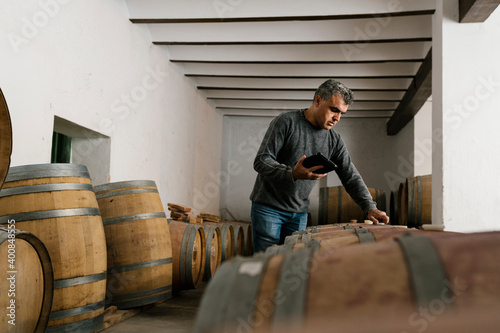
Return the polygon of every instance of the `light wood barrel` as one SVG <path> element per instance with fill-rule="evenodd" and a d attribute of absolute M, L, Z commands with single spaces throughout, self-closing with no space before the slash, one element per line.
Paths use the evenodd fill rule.
<path fill-rule="evenodd" d="M 324 249 L 317 251 L 307 248 L 284 255 L 256 256 L 252 258 L 236 258 L 223 264 L 209 283 L 202 298 L 193 332 L 212 332 L 235 331 L 269 332 L 279 328 L 286 332 L 316 332 L 316 323 L 321 320 L 328 324 L 328 332 L 344 332 L 337 324 L 345 318 L 358 318 L 361 313 L 371 318 L 377 316 L 388 322 L 405 318 L 423 318 L 419 309 L 428 309 L 433 317 L 452 313 L 457 316 L 467 316 L 472 309 L 498 308 L 500 296 L 500 286 L 498 282 L 500 247 L 500 232 L 448 235 L 444 232 L 437 232 L 429 236 L 423 236 L 412 233 L 398 238 L 394 241 L 379 242 L 335 249 Z M 355 328 L 355 322 L 350 323 Z"/>
<path fill-rule="evenodd" d="M 9 169 L 12 149 L 12 129 L 10 116 L 8 107 L 5 98 L 1 89 L 0 90 L 0 189 L 2 186 Z"/>
<path fill-rule="evenodd" d="M 5 284 L 4 293 L 0 299 L 0 307 L 4 313 L 0 318 L 0 332 L 13 333 L 35 332 L 40 333 L 44 332 L 47 326 L 53 299 L 54 283 L 53 269 L 49 254 L 45 246 L 37 237 L 30 233 L 15 229 L 15 224 L 11 219 L 12 224 L 7 223 L 6 227 L 0 227 L 0 257 L 2 261 L 0 273 L 0 281 Z"/>
<path fill-rule="evenodd" d="M 347 229 L 334 229 L 332 228 L 327 231 L 315 233 L 299 233 L 286 237 L 285 241 L 283 245 L 275 245 L 270 247 L 266 250 L 266 254 L 283 254 L 292 252 L 305 247 L 311 248 L 316 250 L 326 248 L 338 248 L 355 245 L 394 239 L 403 235 L 409 232 L 418 232 L 422 234 L 434 232 L 428 231 L 422 231 L 414 229 L 404 229 L 388 226 L 378 226 L 366 227 L 361 226 Z"/>
<path fill-rule="evenodd" d="M 222 256 L 222 262 L 231 259 L 234 255 L 235 248 L 234 237 L 234 229 L 232 225 L 222 223 L 204 222 L 204 224 L 210 224 L 219 227 L 221 234 Z"/>
<path fill-rule="evenodd" d="M 233 255 L 235 256 L 239 255 L 240 256 L 244 256 L 245 252 L 245 248 L 246 246 L 244 236 L 244 230 L 242 226 L 238 224 L 230 223 L 233 229 L 233 238 L 234 250 Z M 224 224 L 224 222 L 219 223 L 219 227 L 220 226 Z"/>
<path fill-rule="evenodd" d="M 426 175 L 424 176 L 410 177 L 406 179 L 407 212 L 407 225 L 410 227 L 420 227 L 424 224 L 432 224 L 432 175 Z"/>
<path fill-rule="evenodd" d="M 172 298 L 172 252 L 169 228 L 163 206 L 155 182 L 148 180 L 135 180 L 99 185 L 94 188 L 102 217 L 106 239 L 108 268 L 107 269 L 107 304 L 117 306 L 118 310 L 146 305 Z"/>
<path fill-rule="evenodd" d="M 206 281 L 210 279 L 214 274 L 217 268 L 220 266 L 222 257 L 222 250 L 220 229 L 216 226 L 212 225 L 203 225 L 206 240 L 205 255 L 205 263 L 204 280 Z"/>
<path fill-rule="evenodd" d="M 45 244 L 52 260 L 55 282 L 54 297 L 47 332 L 65 332 L 69 331 L 92 332 L 102 327 L 105 303 L 106 283 L 106 246 L 104 232 L 97 202 L 87 168 L 83 165 L 67 164 L 44 164 L 11 167 L 0 195 L 0 221 L 15 220 L 17 228 L 34 234 Z"/>
<path fill-rule="evenodd" d="M 168 219 L 172 243 L 173 267 L 173 290 L 175 294 L 181 290 L 197 288 L 203 280 L 205 267 L 205 233 L 201 225 L 181 222 Z"/>

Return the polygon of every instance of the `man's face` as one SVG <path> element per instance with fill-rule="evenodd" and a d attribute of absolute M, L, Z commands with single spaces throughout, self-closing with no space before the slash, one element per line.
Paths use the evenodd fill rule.
<path fill-rule="evenodd" d="M 337 124 L 343 114 L 347 112 L 349 105 L 345 104 L 344 100 L 339 94 L 335 94 L 328 100 L 324 100 L 319 96 L 317 96 L 314 102 L 314 105 L 316 109 L 315 116 L 316 123 L 315 125 L 320 128 L 329 130 L 330 129 Z"/>

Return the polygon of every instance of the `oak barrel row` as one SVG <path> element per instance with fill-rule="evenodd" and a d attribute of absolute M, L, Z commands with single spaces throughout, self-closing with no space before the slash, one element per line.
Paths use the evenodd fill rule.
<path fill-rule="evenodd" d="M 500 286 L 496 280 L 500 267 L 497 259 L 500 254 L 500 232 L 468 234 L 410 229 L 394 226 L 343 224 L 314 228 L 288 236 L 284 244 L 250 258 L 239 257 L 222 264 L 205 289 L 195 323 L 194 332 L 221 332 L 225 331 L 268 332 L 410 332 L 432 328 L 432 332 L 449 331 L 443 328 L 462 328 L 455 322 L 464 321 L 464 327 L 492 327 L 499 322 L 496 316 L 480 316 L 478 322 L 475 316 L 482 313 L 489 314 L 500 306 Z M 433 322 L 440 323 L 433 328 Z"/>
<path fill-rule="evenodd" d="M 319 210 L 318 225 L 337 223 L 346 223 L 353 222 L 362 223 L 365 219 L 365 214 L 352 199 L 343 186 L 337 186 L 333 187 L 326 187 L 320 188 L 319 199 Z M 379 189 L 372 188 L 368 188 L 373 200 L 377 203 L 377 207 L 385 211 L 386 207 L 386 194 Z"/>
<path fill-rule="evenodd" d="M 71 331 L 92 332 L 102 327 L 105 306 L 115 305 L 120 309 L 131 308 L 166 300 L 182 289 L 196 288 L 203 279 L 208 280 L 221 262 L 221 251 L 217 246 L 221 228 L 231 230 L 227 243 L 229 247 L 228 256 L 241 255 L 246 251 L 244 227 L 236 224 L 237 238 L 233 239 L 233 226 L 225 223 L 212 229 L 210 242 L 206 242 L 204 226 L 181 223 L 168 223 L 156 185 L 153 181 L 130 181 L 107 184 L 93 187 L 87 168 L 83 165 L 63 164 L 24 165 L 10 168 L 0 195 L 0 224 L 12 223 L 18 231 L 18 256 L 28 255 L 21 241 L 27 232 L 34 244 L 36 239 L 47 248 L 47 256 L 38 255 L 42 272 L 33 264 L 33 272 L 19 272 L 17 277 L 38 290 L 33 292 L 35 302 L 28 308 L 24 300 L 17 303 L 18 318 L 41 331 L 54 332 L 66 332 Z M 14 327 L 2 319 L 2 332 Z M 205 246 L 215 244 L 215 249 L 205 252 Z M 37 253 L 42 251 L 41 246 L 32 246 Z M 24 331 L 34 331 L 21 325 L 17 325 Z M 29 321 L 23 318 L 24 314 L 30 314 Z M 53 283 L 53 289 L 46 287 L 47 283 Z M 8 239 L 3 246 L 8 250 Z M 204 268 L 208 261 L 209 269 Z M 50 272 L 54 277 L 48 278 Z M 235 251 L 233 244 L 238 245 Z"/>
<path fill-rule="evenodd" d="M 390 193 L 390 205 L 389 212 L 391 219 L 391 224 L 398 225 L 406 225 L 413 228 L 419 228 L 426 224 L 432 224 L 432 175 L 421 175 L 423 176 L 408 177 L 404 182 L 400 183 L 398 188 Z"/>

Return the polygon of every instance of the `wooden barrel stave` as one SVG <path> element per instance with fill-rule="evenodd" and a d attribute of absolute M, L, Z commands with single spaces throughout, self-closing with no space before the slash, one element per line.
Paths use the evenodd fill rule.
<path fill-rule="evenodd" d="M 223 279 L 223 274 L 216 273 L 203 296 L 193 332 L 210 332 L 252 329 L 256 332 L 268 332 L 270 328 L 296 332 L 316 330 L 318 321 L 328 324 L 328 331 L 337 331 L 337 322 L 345 322 L 345 318 L 359 319 L 359 313 L 386 322 L 412 317 L 421 307 L 415 296 L 415 287 L 411 284 L 417 273 L 408 270 L 408 260 L 404 253 L 400 240 L 396 242 L 381 242 L 332 250 L 328 249 L 313 251 L 306 249 L 285 255 L 261 256 L 248 259 L 232 260 L 221 266 L 220 273 L 236 272 L 233 280 Z M 439 260 L 446 279 L 438 279 L 437 289 L 434 283 L 422 285 L 432 289 L 435 296 L 427 300 L 428 307 L 433 307 L 435 301 L 449 302 L 451 309 L 445 303 L 443 312 L 466 317 L 471 311 L 498 307 L 500 296 L 500 287 L 497 282 L 498 266 L 496 258 L 500 255 L 500 233 L 452 234 L 437 232 L 423 238 L 430 243 Z M 214 292 L 224 287 L 229 295 L 251 283 L 235 283 L 254 276 L 260 282 L 255 290 L 240 291 L 238 299 L 217 299 L 223 304 L 216 304 Z M 231 308 L 236 302 L 253 305 L 217 315 L 220 307 Z M 342 288 L 331 288 L 333 282 Z M 303 287 L 304 293 L 296 292 Z M 449 293 L 443 296 L 443 290 Z"/>
<path fill-rule="evenodd" d="M 222 254 L 221 237 L 220 230 L 217 226 L 209 225 L 204 225 L 203 227 L 205 234 L 206 241 L 205 256 L 205 265 L 204 280 L 207 281 L 212 277 L 216 270 L 221 264 Z"/>
<path fill-rule="evenodd" d="M 12 294 L 16 306 L 14 317 L 9 316 L 9 309 L 0 320 L 0 332 L 44 332 L 47 326 L 52 305 L 54 290 L 54 280 L 52 263 L 46 247 L 37 237 L 30 233 L 7 227 L 0 227 L 0 256 L 5 259 L 4 269 L 0 273 L 0 280 L 5 281 L 11 277 L 9 272 L 15 270 L 15 295 Z M 6 310 L 10 305 L 9 292 L 0 299 L 0 306 Z M 8 266 L 9 244 L 14 244 L 13 254 L 15 257 L 12 266 Z M 15 232 L 15 241 L 9 242 L 10 237 L 8 235 Z M 7 322 L 14 319 L 15 326 Z"/>
<path fill-rule="evenodd" d="M 102 222 L 88 172 L 85 166 L 69 164 L 45 164 L 14 167 L 9 170 L 4 189 L 0 193 L 0 214 L 5 218 L 16 220 L 16 227 L 34 234 L 45 244 L 52 260 L 55 281 L 53 303 L 47 332 L 70 330 L 92 331 L 102 327 L 104 310 L 106 253 L 104 234 Z M 100 277 L 81 283 L 86 277 Z"/>
<path fill-rule="evenodd" d="M 181 290 L 197 288 L 203 280 L 205 268 L 205 249 L 206 243 L 204 230 L 200 225 L 174 221 L 169 219 L 169 224 L 172 243 L 173 271 L 172 278 L 173 293 L 177 293 Z"/>
<path fill-rule="evenodd" d="M 349 195 L 343 186 L 332 187 L 320 188 L 319 217 L 319 224 L 344 223 L 348 222 L 352 220 L 357 220 L 358 223 L 362 223 L 365 218 L 365 214 Z M 373 199 L 377 204 L 377 206 L 385 209 L 385 194 L 380 189 L 368 188 L 369 191 Z"/>
<path fill-rule="evenodd" d="M 170 235 L 167 220 L 155 181 L 137 180 L 112 183 L 96 186 L 95 190 L 103 221 L 106 239 L 108 257 L 107 304 L 116 306 L 120 309 L 124 309 L 146 305 L 172 298 L 172 255 Z"/>

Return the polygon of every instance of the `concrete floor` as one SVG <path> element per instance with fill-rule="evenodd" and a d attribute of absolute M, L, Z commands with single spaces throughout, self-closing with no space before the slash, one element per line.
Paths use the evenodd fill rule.
<path fill-rule="evenodd" d="M 204 289 L 206 284 L 202 284 L 198 289 L 183 291 L 178 295 L 152 308 L 138 314 L 118 324 L 112 326 L 102 331 L 102 333 L 135 333 L 139 332 L 148 333 L 190 333 L 194 325 L 194 322 L 201 298 Z"/>

